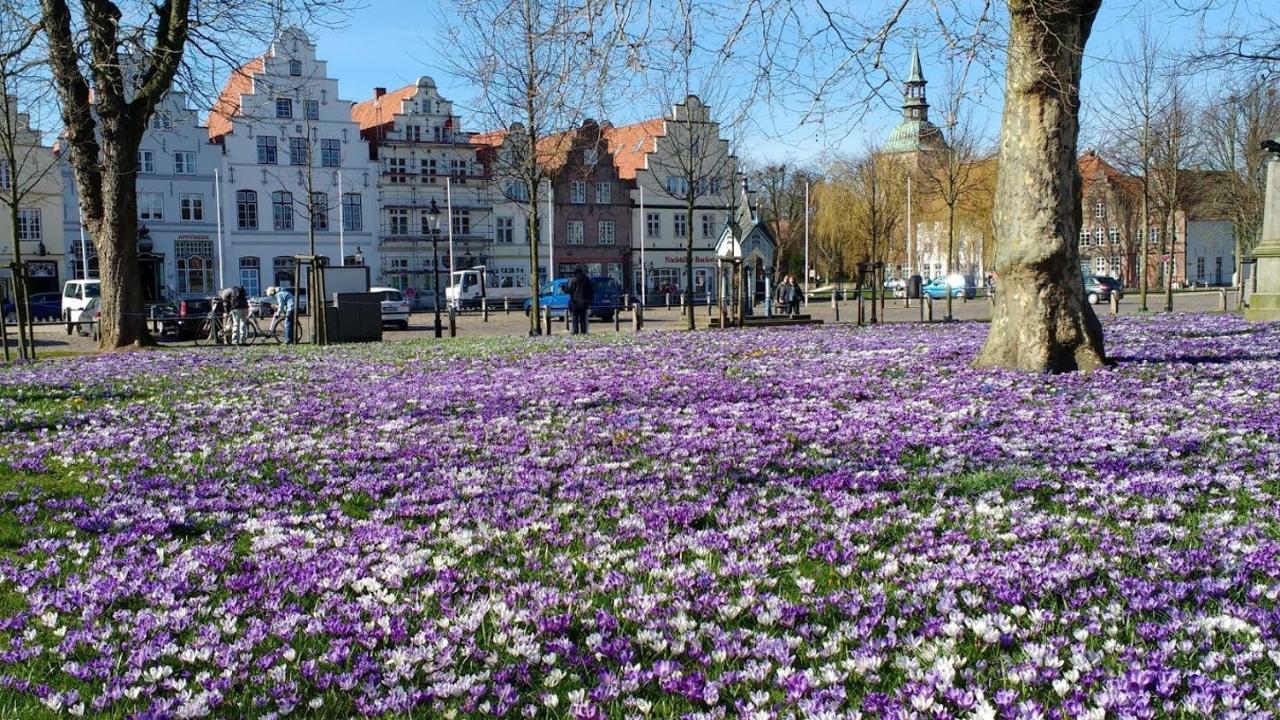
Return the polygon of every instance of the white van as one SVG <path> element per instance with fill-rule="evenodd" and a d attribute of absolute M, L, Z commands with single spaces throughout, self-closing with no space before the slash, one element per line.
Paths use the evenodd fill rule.
<path fill-rule="evenodd" d="M 87 280 L 70 280 L 65 283 L 61 303 L 63 319 L 69 322 L 81 322 L 81 312 L 89 306 L 90 302 L 100 296 L 100 280 L 94 279 Z"/>
<path fill-rule="evenodd" d="M 477 266 L 470 269 L 455 271 L 452 276 L 453 280 L 451 287 L 446 287 L 444 292 L 447 303 L 458 310 L 470 307 L 480 307 L 482 298 L 487 299 L 491 308 L 502 303 L 504 299 L 521 300 L 528 297 L 530 289 L 523 287 L 495 287 L 486 283 L 487 269 L 483 266 Z"/>

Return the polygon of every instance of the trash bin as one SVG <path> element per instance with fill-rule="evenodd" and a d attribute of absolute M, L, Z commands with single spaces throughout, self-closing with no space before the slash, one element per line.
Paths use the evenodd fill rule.
<path fill-rule="evenodd" d="M 922 275 L 916 274 L 909 277 L 907 281 L 906 293 L 908 299 L 920 299 L 923 283 Z"/>

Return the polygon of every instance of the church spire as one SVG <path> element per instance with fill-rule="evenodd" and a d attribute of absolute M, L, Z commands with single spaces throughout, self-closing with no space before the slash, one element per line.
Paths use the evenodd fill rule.
<path fill-rule="evenodd" d="M 923 76 L 919 52 L 917 44 L 913 42 L 910 72 L 905 82 L 903 101 L 903 120 L 928 121 L 928 105 L 925 95 L 925 87 L 927 83 Z"/>

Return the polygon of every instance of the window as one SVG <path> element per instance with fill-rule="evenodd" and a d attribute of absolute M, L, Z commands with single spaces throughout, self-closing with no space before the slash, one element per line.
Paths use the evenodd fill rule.
<path fill-rule="evenodd" d="M 203 221 L 203 196 L 199 194 L 180 194 L 179 198 L 180 202 L 180 219 L 184 221 Z"/>
<path fill-rule="evenodd" d="M 495 242 L 506 244 L 514 244 L 514 220 L 510 217 L 499 217 L 495 219 Z"/>
<path fill-rule="evenodd" d="M 427 158 L 422 161 L 422 171 L 425 175 L 433 177 L 439 174 L 438 173 L 437 161 L 433 158 Z"/>
<path fill-rule="evenodd" d="M 465 235 L 469 235 L 471 230 L 470 218 L 470 214 L 469 210 L 454 210 L 452 220 L 453 234 L 456 236 Z"/>
<path fill-rule="evenodd" d="M 408 211 L 404 209 L 390 209 L 388 212 L 388 234 L 394 236 L 404 236 L 409 234 L 409 228 Z"/>
<path fill-rule="evenodd" d="M 575 180 L 570 182 L 570 204 L 586 204 L 586 181 Z"/>
<path fill-rule="evenodd" d="M 163 205 L 164 197 L 163 193 L 151 193 L 138 193 L 139 220 L 163 221 Z"/>
<path fill-rule="evenodd" d="M 661 226 L 659 213 L 647 213 L 646 218 L 646 227 L 647 237 L 656 238 L 661 238 Z"/>
<path fill-rule="evenodd" d="M 688 231 L 687 214 L 680 212 L 673 216 L 673 236 L 676 238 L 684 238 L 688 236 Z"/>
<path fill-rule="evenodd" d="M 685 197 L 688 192 L 688 182 L 686 178 L 674 176 L 668 176 L 666 183 L 666 190 L 668 194 L 674 197 Z"/>
<path fill-rule="evenodd" d="M 601 245 L 614 245 L 616 236 L 615 222 L 612 220 L 600 220 L 598 224 L 598 243 Z"/>
<path fill-rule="evenodd" d="M 273 217 L 273 228 L 276 230 L 293 230 L 293 221 L 292 194 L 286 191 L 277 191 L 272 193 Z"/>
<path fill-rule="evenodd" d="M 1116 278 L 1120 278 L 1121 272 L 1121 260 L 1120 256 L 1114 256 L 1111 258 L 1110 269 L 1110 276 Z"/>
<path fill-rule="evenodd" d="M 1100 228 L 1095 228 L 1093 233 L 1094 237 L 1094 244 L 1101 247 L 1104 243 L 1104 231 Z"/>
<path fill-rule="evenodd" d="M 1086 229 L 1082 228 L 1079 233 L 1079 245 L 1084 246 L 1088 245 L 1090 236 L 1089 231 Z"/>
<path fill-rule="evenodd" d="M 451 159 L 450 164 L 450 174 L 456 177 L 461 177 L 467 175 L 467 161 L 463 159 Z"/>
<path fill-rule="evenodd" d="M 1218 255 L 1215 259 L 1214 284 L 1219 285 L 1223 284 L 1223 258 Z"/>
<path fill-rule="evenodd" d="M 257 137 L 257 160 L 258 164 L 277 164 L 277 138 L 273 136 L 260 136 Z"/>
<path fill-rule="evenodd" d="M 275 105 L 276 112 L 275 117 L 282 119 L 290 119 L 293 117 L 292 104 L 292 100 L 288 98 L 276 98 Z"/>
<path fill-rule="evenodd" d="M 362 197 L 360 193 L 347 193 L 343 195 L 343 226 L 346 231 L 362 231 L 363 227 L 362 212 Z"/>
<path fill-rule="evenodd" d="M 302 75 L 302 61 L 294 59 L 289 61 L 289 75 L 292 76 L 297 77 Z"/>
<path fill-rule="evenodd" d="M 566 244 L 571 245 L 580 245 L 584 244 L 584 230 L 583 221 L 579 220 L 571 220 L 567 222 Z"/>
<path fill-rule="evenodd" d="M 341 141 L 337 139 L 325 139 L 321 141 L 321 165 L 324 167 L 337 167 L 341 165 Z"/>
<path fill-rule="evenodd" d="M 315 100 L 304 100 L 304 118 L 307 120 L 316 121 L 320 119 L 319 114 L 319 102 Z"/>
<path fill-rule="evenodd" d="M 505 195 L 512 200 L 520 202 L 528 202 L 529 198 L 528 189 L 524 182 L 514 181 L 507 184 Z"/>
<path fill-rule="evenodd" d="M 12 185 L 12 176 L 9 162 L 6 160 L 0 160 L 0 190 L 9 190 Z"/>
<path fill-rule="evenodd" d="M 598 162 L 598 151 L 593 148 L 583 149 L 583 164 L 589 166 L 595 166 Z"/>
<path fill-rule="evenodd" d="M 180 240 L 175 242 L 175 249 L 177 273 L 177 291 L 181 294 L 211 293 L 215 291 L 216 263 L 215 265 L 213 241 Z"/>
<path fill-rule="evenodd" d="M 307 164 L 308 147 L 306 138 L 298 137 L 289 137 L 289 165 L 300 166 Z"/>
<path fill-rule="evenodd" d="M 1109 265 L 1108 258 L 1101 256 L 1099 256 L 1094 258 L 1094 270 L 1096 275 L 1102 275 L 1106 273 Z"/>
<path fill-rule="evenodd" d="M 595 186 L 595 200 L 596 204 L 611 204 L 611 183 L 607 182 L 597 182 Z"/>
<path fill-rule="evenodd" d="M 1100 219 L 1104 219 L 1106 216 L 1105 202 L 1099 200 L 1095 202 L 1095 218 Z"/>
<path fill-rule="evenodd" d="M 403 158 L 394 157 L 387 160 L 387 166 L 388 178 L 391 183 L 405 183 L 407 180 L 407 159 Z"/>
<path fill-rule="evenodd" d="M 151 129 L 160 130 L 167 130 L 172 129 L 173 125 L 172 117 L 170 113 L 166 111 L 157 111 L 153 116 L 149 124 Z"/>
<path fill-rule="evenodd" d="M 1118 245 L 1119 243 L 1120 233 L 1119 228 L 1111 227 L 1108 232 L 1108 238 L 1111 245 Z"/>
<path fill-rule="evenodd" d="M 150 174 L 155 172 L 154 154 L 154 150 L 139 150 L 137 154 L 137 160 L 138 172 Z"/>
<path fill-rule="evenodd" d="M 293 257 L 289 256 L 277 256 L 273 258 L 273 284 L 289 287 L 292 286 L 296 263 Z"/>
<path fill-rule="evenodd" d="M 250 190 L 241 190 L 236 192 L 237 225 L 239 229 L 248 229 L 252 230 L 258 228 L 258 217 L 257 192 Z"/>
<path fill-rule="evenodd" d="M 406 140 L 413 142 L 419 142 L 421 139 L 421 126 L 413 125 L 409 125 L 405 127 Z"/>
<path fill-rule="evenodd" d="M 319 192 L 313 192 L 311 195 L 311 226 L 317 230 L 328 230 L 328 206 L 327 193 Z"/>
<path fill-rule="evenodd" d="M 714 237 L 716 226 L 714 214 L 706 213 L 701 215 L 702 233 L 702 238 L 709 238 Z"/>
<path fill-rule="evenodd" d="M 261 294 L 260 269 L 260 262 L 258 257 L 242 257 L 239 261 L 239 285 L 244 288 L 247 296 L 253 297 Z"/>
<path fill-rule="evenodd" d="M 1196 277 L 1197 281 L 1203 281 L 1205 273 L 1205 257 L 1196 257 Z"/>
<path fill-rule="evenodd" d="M 41 210 L 38 208 L 20 208 L 18 219 L 18 240 L 23 241 L 38 241 L 42 240 L 42 225 Z"/>
<path fill-rule="evenodd" d="M 1150 228 L 1148 235 L 1149 244 L 1154 245 L 1159 243 L 1161 233 L 1159 228 L 1154 228 Z"/>
<path fill-rule="evenodd" d="M 179 151 L 174 153 L 175 174 L 182 175 L 191 175 L 195 174 L 195 153 L 188 151 Z"/>

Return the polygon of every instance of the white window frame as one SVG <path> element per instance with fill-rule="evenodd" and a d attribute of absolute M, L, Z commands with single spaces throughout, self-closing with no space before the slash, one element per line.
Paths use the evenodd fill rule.
<path fill-rule="evenodd" d="M 584 224 L 582 220 L 568 220 L 566 227 L 566 245 L 584 245 Z"/>
<path fill-rule="evenodd" d="M 137 159 L 138 171 L 141 174 L 155 174 L 155 150 L 145 149 L 139 150 Z"/>
<path fill-rule="evenodd" d="M 606 205 L 612 203 L 612 183 L 607 181 L 597 181 L 595 184 L 595 203 L 599 205 Z"/>
<path fill-rule="evenodd" d="M 342 199 L 343 226 L 345 231 L 363 231 L 363 201 L 361 193 L 355 192 L 350 193 L 344 193 Z"/>
<path fill-rule="evenodd" d="M 587 185 L 586 181 L 580 180 L 574 180 L 570 182 L 570 204 L 580 205 L 586 203 L 586 198 L 587 194 L 586 189 Z"/>
<path fill-rule="evenodd" d="M 19 212 L 17 233 L 19 242 L 35 242 L 42 241 L 43 236 L 42 227 L 42 217 L 40 208 L 20 208 Z"/>
<path fill-rule="evenodd" d="M 507 216 L 500 216 L 495 218 L 495 242 L 502 244 L 514 244 L 514 218 Z"/>
<path fill-rule="evenodd" d="M 275 119 L 293 119 L 293 114 L 292 99 L 278 96 L 275 100 Z"/>
<path fill-rule="evenodd" d="M 267 135 L 259 135 L 256 140 L 257 158 L 257 164 L 263 165 L 270 164 L 278 164 L 278 144 L 276 136 Z"/>
<path fill-rule="evenodd" d="M 688 232 L 687 215 L 683 212 L 678 212 L 673 215 L 673 238 L 682 239 L 688 237 Z"/>
<path fill-rule="evenodd" d="M 191 151 L 174 151 L 174 173 L 177 175 L 192 175 L 196 174 L 196 153 Z"/>
<path fill-rule="evenodd" d="M 258 201 L 258 195 L 256 191 L 248 189 L 242 189 L 235 192 L 237 228 L 243 230 L 257 230 L 259 226 Z"/>
<path fill-rule="evenodd" d="M 203 205 L 203 195 L 198 193 L 183 193 L 179 195 L 179 218 L 184 222 L 201 222 L 204 220 Z"/>
<path fill-rule="evenodd" d="M 654 212 L 646 213 L 645 223 L 646 221 L 646 237 L 651 238 L 661 238 L 661 214 Z"/>
<path fill-rule="evenodd" d="M 318 121 L 320 118 L 320 101 L 307 99 L 309 100 L 304 100 L 304 120 Z"/>
<path fill-rule="evenodd" d="M 321 167 L 341 167 L 341 141 L 337 139 L 320 139 L 321 159 Z"/>
<path fill-rule="evenodd" d="M 138 195 L 138 204 L 139 220 L 148 221 L 163 221 L 164 217 L 164 193 L 140 192 Z"/>
<path fill-rule="evenodd" d="M 409 235 L 409 213 L 407 209 L 399 208 L 393 208 L 388 210 L 388 234 L 391 236 L 405 236 Z"/>
<path fill-rule="evenodd" d="M 292 192 L 284 191 L 275 191 L 271 193 L 273 230 L 280 231 L 290 231 L 294 229 Z"/>
<path fill-rule="evenodd" d="M 598 221 L 598 245 L 616 245 L 616 224 L 614 220 L 604 219 Z"/>

